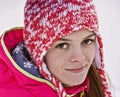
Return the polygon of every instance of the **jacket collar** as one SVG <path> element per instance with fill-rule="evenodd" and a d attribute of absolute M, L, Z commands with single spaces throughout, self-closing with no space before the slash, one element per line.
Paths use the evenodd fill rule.
<path fill-rule="evenodd" d="M 68 94 L 73 96 L 79 94 L 77 93 L 81 93 L 83 91 L 88 92 L 89 90 L 89 78 L 87 76 L 85 80 L 81 85 L 79 85 L 72 87 L 66 87 L 65 89 L 67 93 Z"/>
<path fill-rule="evenodd" d="M 20 42 L 23 41 L 23 36 L 22 38 L 23 32 L 23 28 L 21 27 L 18 27 L 8 30 L 2 35 L 3 39 L 4 42 L 7 48 L 7 49 L 9 52 L 10 53 L 15 46 Z"/>

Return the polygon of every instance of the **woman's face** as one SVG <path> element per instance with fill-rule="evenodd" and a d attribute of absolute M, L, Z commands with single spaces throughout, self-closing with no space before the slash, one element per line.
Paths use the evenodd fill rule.
<path fill-rule="evenodd" d="M 48 51 L 45 57 L 46 63 L 50 72 L 64 84 L 71 86 L 78 85 L 82 83 L 85 79 L 87 75 L 89 69 L 92 63 L 95 56 L 95 52 L 96 36 L 93 32 L 86 30 L 81 30 L 83 31 L 79 31 L 72 33 L 69 35 L 59 39 L 60 40 L 56 41 Z"/>

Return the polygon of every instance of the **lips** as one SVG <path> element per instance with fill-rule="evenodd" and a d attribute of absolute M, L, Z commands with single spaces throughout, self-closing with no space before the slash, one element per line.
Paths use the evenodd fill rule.
<path fill-rule="evenodd" d="M 77 68 L 73 69 L 75 68 L 71 69 L 65 69 L 68 71 L 74 73 L 78 73 L 83 71 L 85 67 L 84 65 L 83 67 Z"/>

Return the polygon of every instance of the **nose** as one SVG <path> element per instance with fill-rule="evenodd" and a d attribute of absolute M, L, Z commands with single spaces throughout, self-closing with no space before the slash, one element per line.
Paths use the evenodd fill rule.
<path fill-rule="evenodd" d="M 72 62 L 80 62 L 84 61 L 85 57 L 84 52 L 79 48 L 75 48 L 77 49 L 73 49 L 71 53 L 70 60 Z"/>

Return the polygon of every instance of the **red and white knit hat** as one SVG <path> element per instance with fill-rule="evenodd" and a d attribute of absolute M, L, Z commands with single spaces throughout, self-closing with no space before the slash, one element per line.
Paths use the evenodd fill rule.
<path fill-rule="evenodd" d="M 105 75 L 104 70 L 103 56 L 102 49 L 103 47 L 100 35 L 98 31 L 98 21 L 95 9 L 95 7 L 92 0 L 27 0 L 24 11 L 25 11 L 25 16 L 24 21 L 25 25 L 24 32 L 24 40 L 26 45 L 33 60 L 35 61 L 39 68 L 41 74 L 48 80 L 55 85 L 57 91 L 59 95 L 59 97 L 65 97 L 66 95 L 66 93 L 60 81 L 51 74 L 47 68 L 46 64 L 44 63 L 43 58 L 45 55 L 47 51 L 55 41 L 64 36 L 68 35 L 73 32 L 84 29 L 90 30 L 95 32 L 97 36 L 97 47 L 95 59 L 95 63 L 99 71 L 100 77 L 101 77 L 104 91 L 105 97 L 111 97 L 111 93 L 108 90 L 108 86 Z"/>

